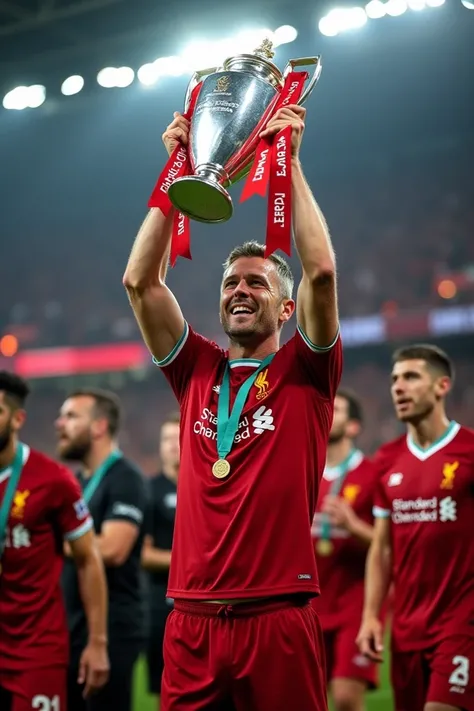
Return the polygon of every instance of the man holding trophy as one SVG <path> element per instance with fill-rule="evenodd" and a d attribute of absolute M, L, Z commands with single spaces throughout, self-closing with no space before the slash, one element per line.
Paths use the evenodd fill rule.
<path fill-rule="evenodd" d="M 269 60 L 268 47 L 227 60 L 223 69 L 208 75 L 199 87 L 192 115 L 177 114 L 162 136 L 170 157 L 165 180 L 157 185 L 163 195 L 170 188 L 171 205 L 164 201 L 150 211 L 136 239 L 123 280 L 145 342 L 176 395 L 181 408 L 181 460 L 176 521 L 168 593 L 176 604 L 168 619 L 165 637 L 161 711 L 288 711 L 327 711 L 322 630 L 309 600 L 320 593 L 310 530 L 333 416 L 333 403 L 343 367 L 337 308 L 335 258 L 326 224 L 303 175 L 299 157 L 306 111 L 296 103 L 298 77 L 282 75 Z M 291 213 L 295 243 L 303 271 L 296 302 L 292 298 L 293 278 L 286 260 L 272 252 L 267 232 L 267 249 L 253 241 L 234 249 L 225 263 L 220 298 L 220 319 L 230 342 L 226 352 L 192 330 L 165 282 L 169 256 L 185 217 L 217 222 L 228 218 L 233 210 L 225 187 L 243 175 L 255 155 L 251 181 L 266 173 L 270 184 L 269 219 L 284 227 Z M 292 338 L 280 348 L 280 331 L 296 309 L 297 329 Z M 276 172 L 289 179 L 288 190 L 271 191 Z M 245 139 L 255 152 L 246 152 L 242 134 L 245 125 Z M 205 135 L 211 146 L 201 146 Z"/>

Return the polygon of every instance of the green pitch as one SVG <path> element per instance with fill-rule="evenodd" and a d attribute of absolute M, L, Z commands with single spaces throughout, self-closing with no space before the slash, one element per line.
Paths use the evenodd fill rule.
<path fill-rule="evenodd" d="M 156 697 L 152 696 L 147 693 L 147 682 L 145 665 L 142 660 L 137 665 L 135 677 L 134 702 L 133 711 L 158 711 L 158 707 Z M 388 679 L 388 666 L 385 664 L 382 669 L 381 687 L 378 691 L 368 694 L 367 701 L 367 711 L 393 711 L 390 687 Z"/>

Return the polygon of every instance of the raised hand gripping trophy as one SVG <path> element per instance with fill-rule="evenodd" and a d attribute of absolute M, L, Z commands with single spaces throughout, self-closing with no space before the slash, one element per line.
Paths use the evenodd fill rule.
<path fill-rule="evenodd" d="M 185 102 L 185 115 L 190 121 L 189 147 L 179 146 L 175 149 L 157 183 L 149 202 L 149 207 L 158 207 L 167 215 L 173 204 L 177 211 L 174 224 L 171 257 L 172 265 L 178 256 L 190 257 L 188 218 L 207 223 L 219 223 L 229 219 L 233 212 L 233 203 L 227 188 L 249 174 L 241 197 L 242 201 L 254 194 L 265 195 L 269 182 L 270 188 L 267 235 L 267 254 L 280 248 L 289 254 L 291 242 L 290 205 L 291 191 L 290 132 L 285 130 L 272 139 L 260 139 L 259 134 L 278 109 L 290 104 L 303 104 L 315 87 L 322 69 L 320 56 L 289 60 L 283 74 L 271 60 L 274 55 L 271 42 L 265 39 L 253 54 L 242 54 L 226 59 L 221 67 L 195 72 L 188 86 Z M 315 69 L 306 88 L 309 72 L 295 70 L 312 65 Z"/>

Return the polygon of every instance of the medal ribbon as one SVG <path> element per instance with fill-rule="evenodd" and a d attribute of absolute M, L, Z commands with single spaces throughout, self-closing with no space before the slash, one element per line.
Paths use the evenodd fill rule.
<path fill-rule="evenodd" d="M 178 178 L 191 174 L 191 166 L 187 147 L 178 143 L 168 160 L 163 171 L 160 175 L 148 202 L 148 208 L 159 208 L 166 217 L 172 208 L 172 204 L 168 196 L 168 190 L 171 184 Z M 178 256 L 191 260 L 189 218 L 176 210 L 173 221 L 170 255 L 170 265 L 174 266 Z M 189 121 L 192 117 L 202 84 L 202 80 L 192 91 L 188 109 L 183 115 Z"/>
<path fill-rule="evenodd" d="M 6 534 L 7 524 L 14 496 L 17 489 L 23 468 L 24 446 L 22 443 L 18 443 L 12 465 L 11 473 L 5 491 L 0 507 L 0 560 L 4 551 L 6 540 Z"/>
<path fill-rule="evenodd" d="M 352 449 L 348 456 L 338 465 L 332 468 L 338 475 L 331 485 L 329 494 L 333 496 L 338 496 L 349 472 L 353 470 L 362 457 L 361 451 L 356 449 Z M 321 520 L 321 530 L 320 539 L 328 542 L 331 538 L 331 524 L 328 515 L 323 513 Z"/>
<path fill-rule="evenodd" d="M 220 459 L 225 459 L 231 450 L 233 445 L 235 436 L 237 432 L 241 415 L 251 388 L 254 383 L 257 376 L 272 360 L 275 354 L 272 354 L 263 360 L 259 367 L 243 382 L 238 391 L 232 408 L 230 411 L 230 368 L 229 363 L 227 363 L 219 393 L 218 400 L 217 427 L 217 450 Z"/>
<path fill-rule="evenodd" d="M 257 147 L 254 161 L 243 190 L 241 197 L 241 203 L 255 194 L 265 196 L 269 185 L 266 243 L 266 258 L 279 248 L 290 256 L 291 252 L 291 127 L 287 127 L 271 138 L 262 138 Z M 292 72 L 287 75 L 284 85 L 274 109 L 273 114 L 281 108 L 298 102 L 303 91 L 308 76 L 308 72 Z"/>
<path fill-rule="evenodd" d="M 117 461 L 123 457 L 123 454 L 118 448 L 112 452 L 98 468 L 94 472 L 84 489 L 83 497 L 87 504 L 91 501 L 92 497 L 106 474 L 116 461 Z"/>

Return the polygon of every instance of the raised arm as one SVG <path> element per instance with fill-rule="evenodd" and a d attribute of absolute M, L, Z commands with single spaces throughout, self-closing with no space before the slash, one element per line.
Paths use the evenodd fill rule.
<path fill-rule="evenodd" d="M 292 214 L 295 245 L 301 262 L 303 275 L 297 294 L 297 316 L 298 324 L 310 342 L 316 347 L 323 348 L 330 346 L 337 336 L 339 327 L 337 303 L 335 258 L 328 229 L 324 218 L 304 177 L 299 158 L 299 152 L 304 129 L 305 109 L 296 105 L 291 105 L 278 111 L 269 123 L 262 135 L 273 135 L 291 124 L 292 130 L 291 152 L 292 156 Z"/>
<path fill-rule="evenodd" d="M 174 213 L 172 209 L 166 218 L 159 208 L 154 208 L 148 214 L 135 240 L 124 275 L 123 280 L 134 313 L 146 344 L 155 358 L 160 361 L 168 356 L 184 333 L 184 319 L 176 299 L 165 283 L 168 263 Z M 188 139 L 189 125 L 186 119 L 177 113 L 174 120 L 168 127 L 163 135 L 163 140 L 170 155 L 179 141 L 186 145 Z"/>

